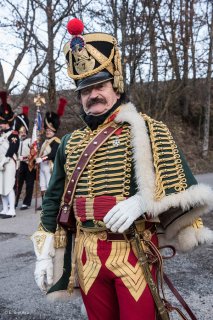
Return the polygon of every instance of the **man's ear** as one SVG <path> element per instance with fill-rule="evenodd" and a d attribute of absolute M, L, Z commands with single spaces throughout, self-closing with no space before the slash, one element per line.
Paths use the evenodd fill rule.
<path fill-rule="evenodd" d="M 119 100 L 121 98 L 121 94 L 120 93 L 116 91 L 116 95 Z"/>

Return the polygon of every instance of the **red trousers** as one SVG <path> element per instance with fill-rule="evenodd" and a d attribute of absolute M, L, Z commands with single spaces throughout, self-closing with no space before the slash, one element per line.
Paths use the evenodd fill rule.
<path fill-rule="evenodd" d="M 121 269 L 119 278 L 107 265 L 107 262 L 110 255 L 112 255 L 112 242 L 98 239 L 97 242 L 97 254 L 100 260 L 101 265 L 97 276 L 86 295 L 82 289 L 81 290 L 83 299 L 87 312 L 89 320 L 155 320 L 156 316 L 154 302 L 148 286 L 145 281 L 143 292 L 136 302 L 128 287 L 128 281 L 124 281 L 124 278 L 128 279 L 128 269 L 127 265 L 130 267 L 136 267 L 138 261 L 132 249 L 128 250 L 128 257 L 122 258 L 122 252 L 118 252 L 119 265 Z M 87 262 L 87 252 L 84 247 L 82 254 L 81 260 L 83 266 Z M 156 267 L 152 266 L 152 274 L 155 279 L 156 277 Z M 152 238 L 153 242 L 157 243 L 157 237 L 155 234 Z M 116 262 L 112 261 L 111 265 L 115 264 L 115 269 L 118 268 Z M 123 269 L 122 264 L 126 258 L 126 263 Z M 143 277 L 142 271 L 138 269 L 138 272 L 142 272 L 141 276 Z M 114 253 L 114 257 L 116 257 L 116 253 Z M 127 256 L 127 250 L 125 254 Z"/>

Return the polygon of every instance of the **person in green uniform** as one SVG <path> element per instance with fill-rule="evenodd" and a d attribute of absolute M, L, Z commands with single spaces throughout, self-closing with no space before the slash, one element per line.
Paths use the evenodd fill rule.
<path fill-rule="evenodd" d="M 40 225 L 32 237 L 37 258 L 35 273 L 35 280 L 40 289 L 52 298 L 67 297 L 73 291 L 75 270 L 77 272 L 79 285 L 89 319 L 154 320 L 157 313 L 155 303 L 137 256 L 136 250 L 132 241 L 132 225 L 136 228 L 149 263 L 149 270 L 155 283 L 160 259 L 159 247 L 163 245 L 171 245 L 181 252 L 185 252 L 203 243 L 211 243 L 213 239 L 213 232 L 204 226 L 200 217 L 213 209 L 213 193 L 210 187 L 197 183 L 166 125 L 151 118 L 147 115 L 138 113 L 135 107 L 125 96 L 120 56 L 116 39 L 111 35 L 104 33 L 91 33 L 83 35 L 83 23 L 75 18 L 68 23 L 68 29 L 73 38 L 65 45 L 64 52 L 67 60 L 68 74 L 74 80 L 83 110 L 84 127 L 64 136 L 58 149 L 51 179 L 43 201 Z M 67 228 L 62 226 L 61 218 L 57 219 L 59 208 L 66 208 L 74 222 Z M 87 146 L 98 145 L 101 133 L 107 137 L 93 153 Z M 74 191 L 66 190 L 71 184 L 75 184 Z M 76 171 L 80 172 L 77 179 L 73 176 Z M 69 206 L 67 198 L 73 196 Z M 89 158 L 83 168 L 84 158 Z M 112 133 L 108 136 L 109 127 Z"/>

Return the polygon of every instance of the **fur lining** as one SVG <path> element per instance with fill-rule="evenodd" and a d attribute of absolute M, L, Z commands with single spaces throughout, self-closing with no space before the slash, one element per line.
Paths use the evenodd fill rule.
<path fill-rule="evenodd" d="M 191 250 L 200 244 L 209 244 L 213 243 L 213 231 L 205 227 L 200 228 L 198 229 L 194 228 L 191 226 L 189 226 L 180 231 L 177 238 L 178 239 L 177 250 L 184 252 Z"/>
<path fill-rule="evenodd" d="M 195 207 L 182 217 L 177 220 L 174 224 L 167 228 L 167 237 L 170 238 L 182 228 L 187 226 L 192 223 L 194 219 L 200 217 L 213 209 L 213 192 L 210 186 L 202 184 L 192 186 L 186 190 L 179 193 L 169 195 L 164 197 L 160 200 L 154 200 L 155 190 L 155 174 L 150 139 L 144 118 L 136 111 L 136 109 L 132 103 L 127 103 L 121 107 L 120 113 L 116 116 L 115 121 L 119 123 L 126 122 L 131 125 L 131 129 L 134 163 L 138 188 L 139 193 L 143 199 L 147 212 L 151 213 L 153 217 L 157 217 L 161 213 L 172 207 L 180 207 L 183 211 L 187 211 L 191 207 Z"/>
<path fill-rule="evenodd" d="M 179 203 L 175 203 L 176 206 L 180 206 L 184 210 L 190 209 L 190 206 L 194 208 L 178 219 L 166 229 L 166 235 L 169 240 L 173 235 L 184 227 L 193 223 L 195 219 L 204 215 L 205 214 L 210 212 L 213 206 L 213 193 L 210 187 L 202 184 L 197 184 L 199 185 L 192 186 L 188 189 L 178 194 L 174 194 L 173 196 L 178 196 Z M 180 200 L 181 196 L 184 198 Z"/>
<path fill-rule="evenodd" d="M 213 243 L 213 231 L 206 227 L 203 227 L 198 229 L 191 227 L 193 226 L 188 226 L 180 231 L 176 237 L 172 239 L 167 239 L 164 234 L 163 236 L 161 233 L 158 237 L 159 241 L 159 246 L 166 246 L 170 245 L 174 246 L 176 250 L 181 252 L 183 253 L 191 250 L 198 246 L 198 245 L 205 244 L 209 245 Z"/>

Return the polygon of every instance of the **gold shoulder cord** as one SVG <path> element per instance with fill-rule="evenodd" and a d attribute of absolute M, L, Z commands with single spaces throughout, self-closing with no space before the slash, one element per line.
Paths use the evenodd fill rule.
<path fill-rule="evenodd" d="M 155 200 L 159 200 L 163 198 L 166 194 L 166 189 L 174 188 L 176 192 L 184 191 L 187 187 L 186 179 L 183 168 L 179 153 L 177 147 L 169 130 L 166 125 L 161 122 L 153 120 L 147 115 L 143 114 L 142 116 L 147 123 L 149 128 L 151 143 L 152 147 L 154 164 L 156 175 L 156 181 Z"/>

